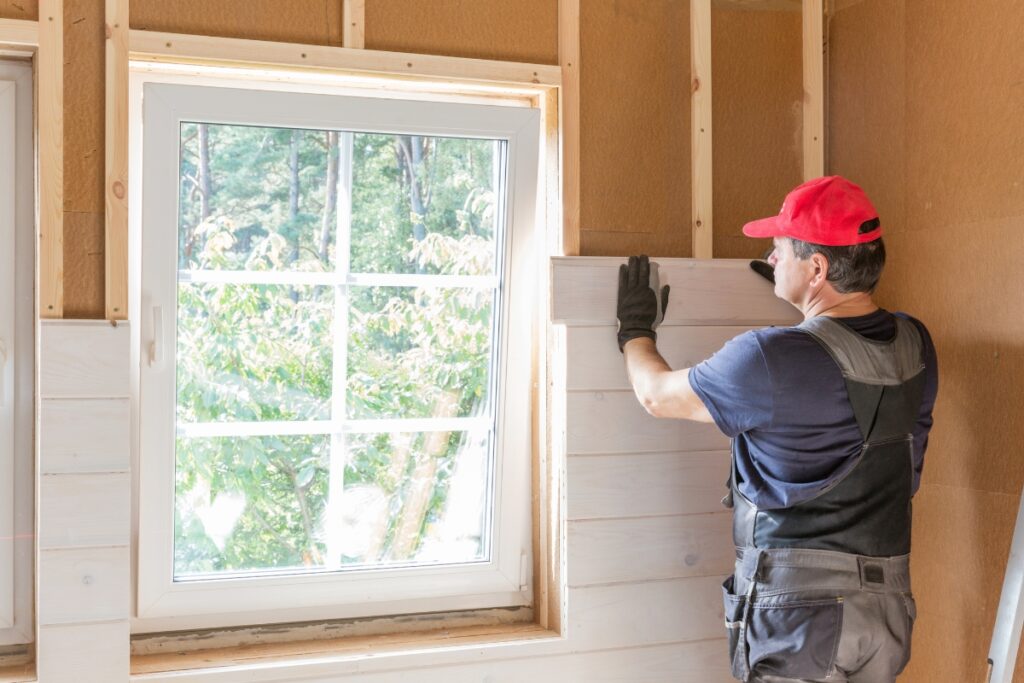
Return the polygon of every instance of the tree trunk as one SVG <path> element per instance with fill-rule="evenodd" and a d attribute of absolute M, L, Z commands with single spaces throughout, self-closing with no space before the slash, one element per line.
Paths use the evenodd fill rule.
<path fill-rule="evenodd" d="M 402 561 L 413 559 L 423 542 L 422 534 L 424 522 L 437 484 L 436 478 L 439 458 L 444 455 L 449 442 L 450 432 L 431 432 L 424 440 L 423 452 L 417 459 L 410 482 L 405 492 L 401 513 L 389 555 L 392 559 Z M 458 405 L 458 395 L 454 392 L 444 392 L 435 405 L 434 415 L 447 416 L 454 414 Z"/>
<path fill-rule="evenodd" d="M 426 232 L 424 221 L 427 208 L 422 180 L 422 168 L 425 160 L 424 151 L 425 139 L 421 136 L 398 136 L 396 141 L 398 162 L 408 183 L 411 213 L 413 214 L 413 237 L 416 242 L 420 242 L 425 238 Z M 417 273 L 422 273 L 423 269 L 417 263 Z"/>
<path fill-rule="evenodd" d="M 198 178 L 200 194 L 200 223 L 205 222 L 211 214 L 212 182 L 210 171 L 209 133 L 207 124 L 198 124 L 199 161 Z"/>
<path fill-rule="evenodd" d="M 289 155 L 290 180 L 289 187 L 289 233 L 294 240 L 289 258 L 289 263 L 293 263 L 298 260 L 299 256 L 300 235 L 298 229 L 299 200 L 300 192 L 299 169 L 299 147 L 301 132 L 293 129 L 291 137 Z M 290 297 L 293 303 L 297 304 L 299 299 L 299 293 L 293 285 L 290 289 Z"/>
<path fill-rule="evenodd" d="M 301 132 L 293 129 L 290 144 L 289 164 L 290 169 L 289 204 L 289 217 L 292 222 L 296 221 L 299 211 L 299 195 L 300 191 L 299 178 L 299 145 Z"/>
<path fill-rule="evenodd" d="M 327 131 L 327 182 L 319 245 L 319 256 L 324 265 L 328 265 L 328 250 L 332 225 L 335 219 L 338 195 L 339 159 L 340 152 L 339 147 L 339 134 L 335 131 Z"/>

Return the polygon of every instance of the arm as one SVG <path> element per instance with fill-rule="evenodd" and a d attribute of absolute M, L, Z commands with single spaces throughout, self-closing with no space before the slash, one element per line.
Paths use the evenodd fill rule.
<path fill-rule="evenodd" d="M 689 381 L 689 368 L 673 371 L 656 349 L 654 339 L 639 337 L 626 342 L 623 349 L 627 372 L 637 398 L 651 415 L 658 417 L 679 418 L 708 423 L 713 423 L 712 416 L 692 388 Z"/>

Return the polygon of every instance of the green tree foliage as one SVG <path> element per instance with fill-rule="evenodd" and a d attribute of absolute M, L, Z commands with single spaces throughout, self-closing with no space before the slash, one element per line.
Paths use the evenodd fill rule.
<path fill-rule="evenodd" d="M 338 245 L 347 245 L 351 273 L 493 276 L 497 271 L 495 166 L 502 160 L 493 141 L 186 123 L 181 130 L 178 262 L 181 271 L 237 271 L 334 272 L 339 266 Z M 452 287 L 331 286 L 192 282 L 185 276 L 178 286 L 177 421 L 182 423 L 328 420 L 332 414 L 332 395 L 342 391 L 347 419 L 491 416 L 491 364 L 496 290 Z M 360 523 L 371 530 L 369 542 L 345 544 L 340 557 L 330 557 L 332 530 L 341 525 L 342 508 L 329 506 L 332 437 L 326 434 L 216 438 L 180 436 L 176 444 L 175 573 L 181 576 L 266 569 L 288 569 L 415 560 L 444 514 L 448 489 L 461 458 L 487 456 L 486 440 L 464 432 L 353 434 L 335 439 L 335 448 L 344 447 L 344 486 L 379 501 L 380 516 L 367 511 Z M 334 387 L 335 337 L 345 336 L 346 387 Z M 350 231 L 339 236 L 338 213 L 351 196 Z M 479 538 L 477 552 L 482 553 L 487 540 Z"/>

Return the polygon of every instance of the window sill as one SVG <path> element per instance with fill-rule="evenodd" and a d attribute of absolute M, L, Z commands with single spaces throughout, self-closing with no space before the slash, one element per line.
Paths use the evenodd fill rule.
<path fill-rule="evenodd" d="M 36 681 L 35 667 L 33 663 L 13 665 L 0 667 L 0 683 L 26 683 Z"/>
<path fill-rule="evenodd" d="M 313 673 L 305 670 L 315 666 L 320 673 L 324 667 L 353 665 L 362 660 L 390 655 L 396 658 L 391 668 L 417 667 L 420 655 L 473 648 L 545 641 L 560 641 L 560 635 L 535 623 L 506 625 L 461 627 L 421 633 L 391 634 L 336 639 L 250 645 L 193 652 L 165 653 L 133 656 L 131 660 L 131 681 L 187 680 L 190 674 L 207 681 L 207 676 L 229 668 L 234 674 L 267 670 L 267 678 L 261 677 L 251 680 L 291 680 L 296 677 Z M 276 676 L 268 670 L 276 670 Z M 362 670 L 354 667 L 353 672 Z"/>

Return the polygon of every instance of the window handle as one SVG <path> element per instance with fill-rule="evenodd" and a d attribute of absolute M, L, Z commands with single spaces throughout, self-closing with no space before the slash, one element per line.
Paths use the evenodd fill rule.
<path fill-rule="evenodd" d="M 0 337 L 0 408 L 5 408 L 7 404 L 6 369 L 8 354 L 6 342 L 4 338 Z"/>
<path fill-rule="evenodd" d="M 150 345 L 149 352 L 149 362 L 150 366 L 156 366 L 162 362 L 163 350 L 163 315 L 161 306 L 153 306 L 153 339 Z"/>

